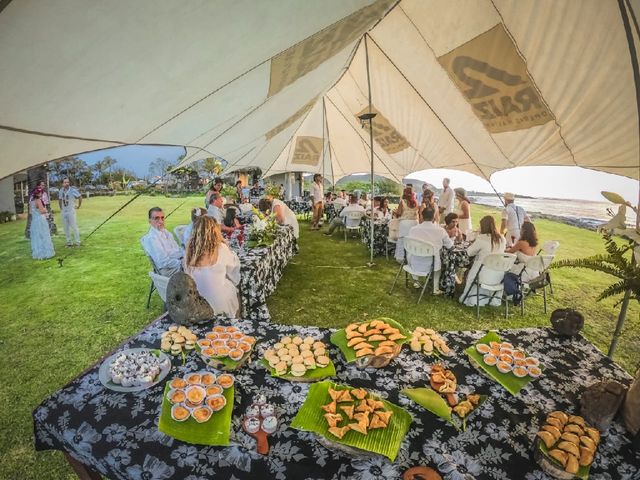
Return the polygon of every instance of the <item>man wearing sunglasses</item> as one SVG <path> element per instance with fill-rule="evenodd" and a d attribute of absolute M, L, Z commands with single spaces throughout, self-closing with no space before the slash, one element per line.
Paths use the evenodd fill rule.
<path fill-rule="evenodd" d="M 165 227 L 165 215 L 163 211 L 160 207 L 153 207 L 148 211 L 149 223 L 151 226 L 147 234 L 141 238 L 141 243 L 146 254 L 152 259 L 159 274 L 169 277 L 182 270 L 182 259 L 184 252 L 179 246 L 172 234 Z"/>

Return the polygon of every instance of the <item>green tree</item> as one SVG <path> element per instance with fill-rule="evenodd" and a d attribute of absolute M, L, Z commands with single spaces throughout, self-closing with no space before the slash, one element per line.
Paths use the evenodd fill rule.
<path fill-rule="evenodd" d="M 203 160 L 202 163 L 202 169 L 206 174 L 207 178 L 211 178 L 211 177 L 219 175 L 223 170 L 223 166 L 220 160 L 215 158 L 211 157 Z"/>
<path fill-rule="evenodd" d="M 386 178 L 384 179 L 379 179 L 374 182 L 377 194 L 385 194 L 398 195 L 402 193 L 402 185 L 399 183 Z"/>
<path fill-rule="evenodd" d="M 551 267 L 556 268 L 568 267 L 573 268 L 583 268 L 605 273 L 615 277 L 616 281 L 599 294 L 597 301 L 616 296 L 623 295 L 614 306 L 622 305 L 608 355 L 612 357 L 616 347 L 618 339 L 625 321 L 629 303 L 633 298 L 640 303 L 640 265 L 634 253 L 635 242 L 631 241 L 621 245 L 613 240 L 610 233 L 604 233 L 603 237 L 607 253 L 580 259 L 567 259 L 558 262 Z"/>

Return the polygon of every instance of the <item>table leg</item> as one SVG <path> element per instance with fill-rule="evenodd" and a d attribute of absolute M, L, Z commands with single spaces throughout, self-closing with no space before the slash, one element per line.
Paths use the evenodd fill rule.
<path fill-rule="evenodd" d="M 80 480 L 103 480 L 99 473 L 96 472 L 89 467 L 81 463 L 66 453 L 64 453 L 65 458 Z"/>

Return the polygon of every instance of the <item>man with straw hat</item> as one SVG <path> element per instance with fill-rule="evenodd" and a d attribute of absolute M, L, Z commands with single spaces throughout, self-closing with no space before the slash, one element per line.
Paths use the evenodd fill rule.
<path fill-rule="evenodd" d="M 512 246 L 520 237 L 520 230 L 524 222 L 531 222 L 530 218 L 523 208 L 515 205 L 515 194 L 508 192 L 506 192 L 503 196 L 505 207 L 502 212 L 502 218 L 500 230 L 501 234 L 505 235 L 508 247 Z"/>

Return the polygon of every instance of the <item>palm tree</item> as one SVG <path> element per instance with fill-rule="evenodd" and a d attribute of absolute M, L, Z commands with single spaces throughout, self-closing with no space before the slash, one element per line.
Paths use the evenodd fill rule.
<path fill-rule="evenodd" d="M 611 359 L 614 352 L 625 321 L 630 300 L 634 299 L 640 303 L 640 258 L 636 258 L 636 254 L 634 250 L 636 243 L 632 240 L 620 245 L 613 240 L 610 232 L 604 232 L 603 237 L 607 253 L 581 259 L 568 259 L 557 262 L 552 268 L 568 267 L 573 268 L 584 268 L 605 273 L 614 276 L 617 280 L 598 295 L 597 301 L 623 294 L 623 297 L 616 302 L 615 307 L 621 304 L 616 327 L 609 350 L 608 355 Z M 626 255 L 631 252 L 630 258 Z"/>

